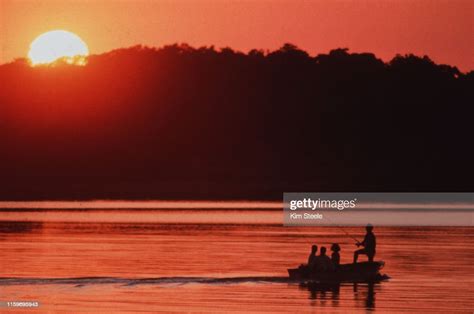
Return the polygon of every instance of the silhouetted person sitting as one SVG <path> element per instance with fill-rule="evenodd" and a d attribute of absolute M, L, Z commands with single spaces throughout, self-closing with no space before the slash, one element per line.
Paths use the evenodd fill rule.
<path fill-rule="evenodd" d="M 312 248 L 311 252 L 308 258 L 308 268 L 312 270 L 315 267 L 317 258 L 316 254 L 318 249 L 317 245 L 313 245 Z"/>
<path fill-rule="evenodd" d="M 332 254 L 331 255 L 331 260 L 334 267 L 336 270 L 339 266 L 340 262 L 340 256 L 339 251 L 341 250 L 339 245 L 337 243 L 333 243 L 331 247 Z"/>
<path fill-rule="evenodd" d="M 372 231 L 374 227 L 370 224 L 366 226 L 366 234 L 363 241 L 361 242 L 357 242 L 356 246 L 361 246 L 365 247 L 354 252 L 354 258 L 353 262 L 356 263 L 358 258 L 358 255 L 363 254 L 368 256 L 368 258 L 369 262 L 373 262 L 374 257 L 376 252 L 376 239 L 375 235 Z"/>
<path fill-rule="evenodd" d="M 326 247 L 321 247 L 320 251 L 320 255 L 317 257 L 316 262 L 316 271 L 321 272 L 331 271 L 335 269 L 334 268 L 331 259 L 326 255 L 326 251 L 327 251 Z"/>

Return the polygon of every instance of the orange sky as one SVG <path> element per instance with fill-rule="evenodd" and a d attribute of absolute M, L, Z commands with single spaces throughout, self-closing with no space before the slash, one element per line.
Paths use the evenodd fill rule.
<path fill-rule="evenodd" d="M 79 35 L 89 46 L 92 53 L 99 53 L 122 47 L 138 44 L 157 46 L 179 42 L 186 42 L 194 46 L 211 45 L 218 47 L 228 46 L 243 51 L 253 48 L 276 49 L 286 42 L 291 42 L 313 54 L 328 52 L 331 48 L 348 47 L 353 51 L 371 51 L 387 61 L 397 53 L 428 54 L 435 62 L 456 65 L 463 71 L 474 70 L 474 43 L 473 39 L 474 1 L 469 0 L 260 0 L 56 0 L 0 0 L 0 64 L 18 57 L 26 57 L 30 42 L 41 33 L 55 29 L 66 29 Z"/>

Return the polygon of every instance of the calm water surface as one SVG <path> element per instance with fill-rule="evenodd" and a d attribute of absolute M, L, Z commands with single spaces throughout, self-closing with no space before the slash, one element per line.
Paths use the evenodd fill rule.
<path fill-rule="evenodd" d="M 339 228 L 323 227 L 281 227 L 282 215 L 280 211 L 250 210 L 141 210 L 137 209 L 72 211 L 55 209 L 38 211 L 14 211 L 0 212 L 0 301 L 29 300 L 40 301 L 40 309 L 29 309 L 27 313 L 50 312 L 76 313 L 81 312 L 289 312 L 459 312 L 472 313 L 474 309 L 474 265 L 474 228 L 392 227 L 381 227 L 374 229 L 378 238 L 377 259 L 387 262 L 383 272 L 392 277 L 389 281 L 374 285 L 362 284 L 345 284 L 333 286 L 310 286 L 288 281 L 286 269 L 305 262 L 312 243 L 329 247 L 332 242 L 340 242 L 342 262 L 350 262 L 355 245 Z M 362 240 L 364 232 L 363 228 L 346 227 L 345 231 Z M 20 312 L 15 309 L 0 308 L 0 312 Z"/>

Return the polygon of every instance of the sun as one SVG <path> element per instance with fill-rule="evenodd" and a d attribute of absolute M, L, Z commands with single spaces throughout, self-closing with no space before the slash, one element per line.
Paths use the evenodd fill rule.
<path fill-rule="evenodd" d="M 80 37 L 73 33 L 63 30 L 55 30 L 44 33 L 39 36 L 31 43 L 28 57 L 32 65 L 50 64 L 60 59 L 65 61 L 66 63 L 76 65 L 85 65 L 89 54 L 89 50 L 85 42 Z"/>

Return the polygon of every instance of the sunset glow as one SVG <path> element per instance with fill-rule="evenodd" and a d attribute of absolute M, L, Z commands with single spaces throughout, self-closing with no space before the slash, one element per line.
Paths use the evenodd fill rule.
<path fill-rule="evenodd" d="M 9 62 L 25 55 L 32 40 L 41 33 L 56 29 L 65 29 L 75 32 L 87 43 L 91 54 L 98 54 L 121 48 L 140 44 L 159 47 L 167 44 L 186 43 L 196 47 L 213 45 L 218 48 L 227 47 L 246 52 L 252 49 L 277 49 L 287 42 L 294 44 L 314 55 L 328 52 L 332 49 L 348 47 L 352 52 L 372 52 L 385 61 L 389 61 L 397 54 L 413 53 L 417 55 L 428 55 L 434 62 L 454 65 L 464 72 L 474 69 L 472 41 L 472 17 L 474 2 L 469 0 L 371 1 L 224 1 L 207 0 L 185 1 L 155 0 L 131 1 L 59 1 L 55 0 L 27 1 L 3 0 L 0 4 L 1 19 L 0 54 L 0 64 Z"/>
<path fill-rule="evenodd" d="M 88 48 L 84 41 L 80 37 L 73 33 L 62 30 L 56 30 L 44 33 L 38 37 L 31 43 L 28 55 L 32 65 L 47 64 L 55 62 L 59 59 L 63 59 L 67 64 L 82 65 L 86 65 L 86 58 L 89 54 Z"/>

